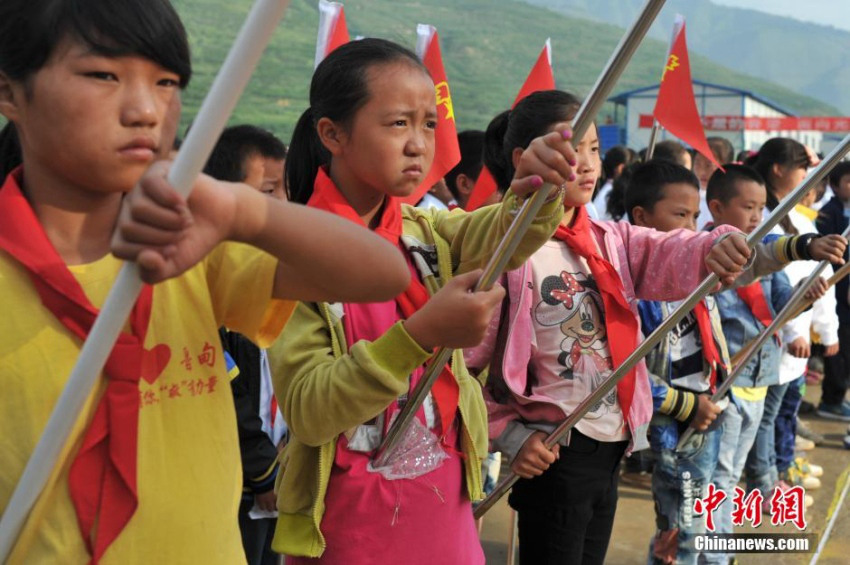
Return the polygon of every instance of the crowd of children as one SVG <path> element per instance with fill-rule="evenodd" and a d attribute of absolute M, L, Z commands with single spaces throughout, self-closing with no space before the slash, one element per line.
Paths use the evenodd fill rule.
<path fill-rule="evenodd" d="M 651 160 L 626 147 L 609 148 L 603 158 L 595 125 L 574 139 L 570 125 L 582 101 L 559 89 L 531 93 L 480 131 L 460 132 L 461 162 L 414 207 L 401 203 L 423 183 L 434 157 L 437 116 L 434 83 L 415 53 L 390 41 L 367 38 L 332 51 L 314 70 L 309 100 L 288 147 L 269 132 L 247 124 L 226 129 L 186 200 L 165 179 L 179 119 L 179 96 L 192 75 L 185 32 L 169 1 L 9 0 L 0 5 L 0 112 L 9 121 L 0 135 L 0 288 L 8 298 L 0 358 L 0 452 L 0 507 L 5 509 L 123 259 L 137 261 L 146 286 L 51 476 L 12 547 L 9 563 L 276 563 L 281 553 L 289 563 L 484 563 L 471 507 L 493 487 L 495 452 L 519 478 L 507 501 L 517 512 L 521 564 L 604 563 L 616 512 L 621 461 L 626 453 L 650 452 L 656 526 L 647 559 L 655 563 L 727 563 L 734 555 L 696 552 L 692 537 L 707 530 L 695 503 L 712 485 L 730 494 L 742 479 L 760 502 L 796 486 L 816 489 L 821 469 L 798 454 L 797 419 L 816 337 L 825 365 L 820 416 L 850 422 L 850 308 L 846 278 L 832 288 L 819 280 L 806 295 L 813 303 L 752 355 L 741 358 L 819 261 L 844 264 L 850 203 L 850 163 L 842 162 L 828 176 L 832 197 L 815 214 L 813 197 L 793 211 L 751 251 L 745 238 L 803 179 L 818 157 L 793 139 L 772 138 L 743 163 L 732 162 L 734 148 L 723 137 L 708 140 L 720 168 L 672 140 L 657 144 Z M 545 437 L 608 378 L 654 329 L 712 272 L 721 282 L 552 449 Z M 455 350 L 396 450 L 381 467 L 374 462 L 377 450 L 440 346 Z M 474 288 L 524 199 L 545 189 L 544 203 L 491 290 Z M 487 206 L 464 210 L 484 166 L 498 185 Z M 743 362 L 731 391 L 715 402 L 710 395 Z M 715 532 L 733 531 L 728 504 L 715 514 Z M 680 449 L 676 446 L 687 428 L 697 431 Z"/>

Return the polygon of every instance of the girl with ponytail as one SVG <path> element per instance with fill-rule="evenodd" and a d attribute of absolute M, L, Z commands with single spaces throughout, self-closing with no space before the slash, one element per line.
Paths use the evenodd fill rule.
<path fill-rule="evenodd" d="M 423 373 L 423 366 L 438 345 L 458 349 L 478 344 L 505 290 L 472 291 L 481 272 L 512 220 L 519 200 L 548 183 L 559 186 L 573 175 L 574 154 L 567 125 L 529 141 L 518 154 L 515 169 L 504 181 L 511 188 L 503 203 L 469 213 L 415 209 L 400 203 L 424 181 L 434 156 L 437 114 L 434 82 L 412 52 L 389 41 L 366 38 L 335 49 L 316 69 L 310 88 L 310 107 L 297 122 L 285 168 L 290 200 L 332 212 L 371 229 L 399 248 L 411 270 L 411 285 L 394 300 L 377 304 L 299 303 L 282 336 L 270 351 L 276 395 L 292 435 L 283 457 L 274 550 L 288 555 L 288 564 L 331 563 L 482 564 L 484 560 L 471 512 L 471 501 L 482 497 L 481 459 L 487 455 L 486 413 L 479 384 L 470 377 L 459 350 L 447 364 L 395 456 L 386 467 L 374 468 L 371 461 L 399 406 Z M 556 192 L 539 214 L 510 262 L 514 269 L 550 237 L 563 212 Z M 338 283 L 346 284 L 342 271 Z"/>

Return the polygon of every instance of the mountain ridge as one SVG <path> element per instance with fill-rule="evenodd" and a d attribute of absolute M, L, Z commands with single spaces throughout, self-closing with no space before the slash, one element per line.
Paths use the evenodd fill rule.
<path fill-rule="evenodd" d="M 776 83 L 781 83 L 802 94 L 814 97 L 840 109 L 845 115 L 850 113 L 850 99 L 844 95 L 850 87 L 850 31 L 750 9 L 716 4 L 710 0 L 667 0 L 648 36 L 667 42 L 676 12 L 683 14 L 688 22 L 688 43 L 691 54 L 698 54 L 733 70 Z M 629 13 L 639 10 L 645 0 L 525 0 L 528 4 L 550 9 L 559 13 L 624 27 L 630 23 Z M 850 4 L 845 4 L 843 17 L 850 21 Z"/>
<path fill-rule="evenodd" d="M 345 4 L 346 16 L 352 37 L 359 35 L 384 37 L 414 48 L 416 23 L 429 23 L 437 26 L 459 129 L 484 128 L 492 117 L 509 106 L 547 37 L 552 37 L 555 74 L 558 87 L 585 96 L 624 32 L 612 25 L 573 19 L 517 0 L 465 0 L 460 8 L 454 0 L 430 0 L 426 2 L 393 2 L 389 0 L 362 0 Z M 287 141 L 297 117 L 307 107 L 309 82 L 312 73 L 318 13 L 316 0 L 292 0 L 290 8 L 256 71 L 230 123 L 251 123 L 268 128 Z M 184 96 L 183 126 L 190 123 L 251 6 L 251 0 L 173 0 L 189 32 L 195 75 Z M 752 90 L 799 114 L 835 112 L 828 105 L 772 84 L 740 75 L 700 57 L 693 57 L 694 78 Z M 667 47 L 664 41 L 645 39 L 613 93 L 657 83 Z M 610 105 L 600 113 L 600 119 L 611 113 Z M 636 17 L 636 9 L 628 17 Z"/>

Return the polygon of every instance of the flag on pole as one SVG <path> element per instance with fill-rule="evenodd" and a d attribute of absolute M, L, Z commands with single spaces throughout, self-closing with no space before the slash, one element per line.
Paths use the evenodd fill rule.
<path fill-rule="evenodd" d="M 349 35 L 344 13 L 343 5 L 338 2 L 333 2 L 326 0 L 319 0 L 319 23 L 315 57 L 314 68 L 318 66 L 323 59 L 336 48 L 350 41 Z"/>
<path fill-rule="evenodd" d="M 442 59 L 438 36 L 435 26 L 418 24 L 416 53 L 430 73 L 435 85 L 438 115 L 435 136 L 435 154 L 431 168 L 419 188 L 403 201 L 413 205 L 420 200 L 424 194 L 460 161 L 460 153 L 451 94 Z"/>
<path fill-rule="evenodd" d="M 551 47 L 551 39 L 548 37 L 539 56 L 519 92 L 512 106 L 515 107 L 523 98 L 537 91 L 550 90 L 555 89 L 555 82 L 552 64 Z M 466 211 L 471 211 L 481 206 L 497 189 L 497 183 L 485 165 L 482 170 L 471 193 L 466 207 Z"/>
<path fill-rule="evenodd" d="M 674 37 L 664 70 L 653 114 L 658 123 L 671 133 L 691 146 L 714 164 L 722 169 L 721 164 L 717 162 L 708 144 L 694 98 L 686 41 L 685 24 L 683 20 L 677 34 L 674 29 Z"/>
<path fill-rule="evenodd" d="M 551 43 L 551 39 L 548 37 L 538 58 L 526 79 L 513 104 L 512 108 L 516 106 L 522 99 L 535 92 L 546 90 L 553 90 L 555 87 L 555 81 L 552 64 Z"/>

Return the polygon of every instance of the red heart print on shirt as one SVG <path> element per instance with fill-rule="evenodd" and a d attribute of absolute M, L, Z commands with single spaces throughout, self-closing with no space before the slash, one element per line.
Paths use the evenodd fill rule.
<path fill-rule="evenodd" d="M 165 344 L 159 344 L 150 349 L 145 349 L 143 355 L 141 371 L 141 377 L 150 384 L 156 382 L 170 361 L 171 355 L 171 349 Z"/>

